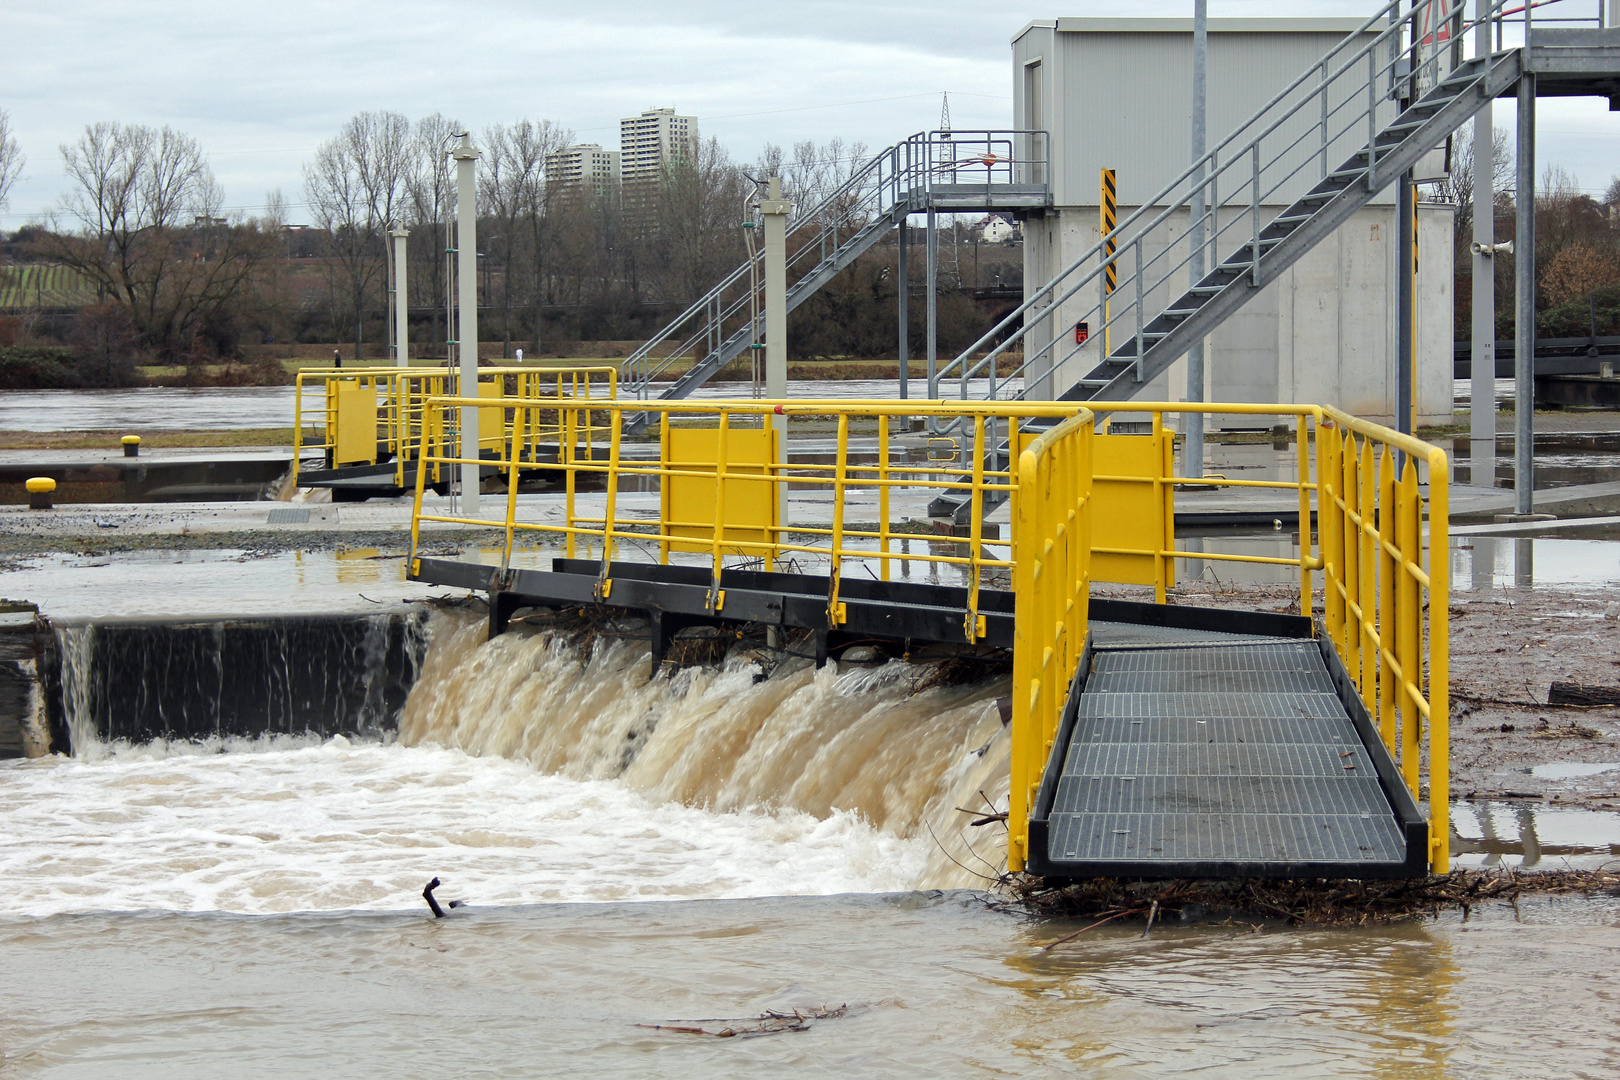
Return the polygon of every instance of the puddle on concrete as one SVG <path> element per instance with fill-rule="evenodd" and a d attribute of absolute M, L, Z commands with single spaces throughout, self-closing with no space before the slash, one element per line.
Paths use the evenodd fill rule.
<path fill-rule="evenodd" d="M 1529 771 L 1530 775 L 1543 779 L 1561 780 L 1582 778 L 1600 775 L 1620 768 L 1620 763 L 1549 763 L 1532 767 Z"/>
<path fill-rule="evenodd" d="M 410 600 L 448 594 L 448 590 L 406 581 L 404 558 L 364 549 L 339 552 L 256 552 L 233 549 L 200 549 L 129 552 L 90 556 L 61 554 L 23 560 L 21 568 L 0 574 L 0 595 L 33 601 L 52 618 L 149 617 L 217 615 L 244 616 L 298 613 L 369 613 Z"/>
<path fill-rule="evenodd" d="M 1453 867 L 1509 866 L 1523 868 L 1594 868 L 1611 862 L 1620 852 L 1620 812 L 1552 808 L 1539 803 L 1477 801 L 1453 803 L 1451 814 Z"/>
<path fill-rule="evenodd" d="M 1599 590 L 1620 584 L 1620 542 L 1606 540 L 1496 537 L 1471 535 L 1452 538 L 1451 586 L 1454 591 L 1547 587 L 1576 591 Z"/>
<path fill-rule="evenodd" d="M 1615 539 L 1517 538 L 1468 535 L 1451 537 L 1451 589 L 1456 592 L 1483 591 L 1506 588 L 1551 588 L 1577 592 L 1602 590 L 1620 586 L 1620 535 Z M 1219 553 L 1295 560 L 1299 557 L 1298 536 L 1287 527 L 1267 532 L 1238 535 L 1210 535 L 1177 539 L 1177 549 L 1191 553 Z M 1298 568 L 1290 565 L 1223 562 L 1209 559 L 1183 558 L 1177 560 L 1177 577 L 1181 582 L 1201 577 L 1209 582 L 1289 583 L 1298 581 Z"/>

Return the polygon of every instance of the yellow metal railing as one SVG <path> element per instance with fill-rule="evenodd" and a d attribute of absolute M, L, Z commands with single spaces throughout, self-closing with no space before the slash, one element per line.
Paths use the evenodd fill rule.
<path fill-rule="evenodd" d="M 1029 854 L 1029 816 L 1055 740 L 1068 692 L 1086 641 L 1092 537 L 1092 413 L 1083 411 L 1032 441 L 1018 456 L 1018 481 L 1012 503 L 1015 610 L 1015 633 L 1009 812 L 1008 870 L 1022 871 Z"/>
<path fill-rule="evenodd" d="M 395 484 L 404 486 L 419 446 L 450 447 L 459 440 L 460 413 L 427 409 L 427 401 L 457 392 L 459 373 L 446 368 L 378 367 L 305 369 L 297 374 L 295 386 L 294 484 L 306 451 L 321 453 L 328 468 L 393 460 Z M 587 444 L 606 435 L 600 414 L 580 409 L 566 426 L 558 414 L 526 426 L 521 442 L 515 443 L 511 413 L 494 401 L 509 398 L 550 403 L 555 414 L 557 402 L 612 400 L 617 397 L 617 369 L 603 365 L 547 368 L 499 367 L 479 368 L 480 444 L 482 450 L 515 447 L 511 452 L 530 461 L 562 454 L 561 443 L 569 437 Z M 320 419 L 321 441 L 305 440 L 306 421 Z M 306 402 L 306 385 L 321 384 L 317 405 Z M 436 468 L 430 484 L 442 480 Z"/>
<path fill-rule="evenodd" d="M 1327 406 L 1318 433 L 1319 474 L 1322 486 L 1318 508 L 1325 584 L 1323 623 L 1414 797 L 1420 792 L 1426 728 L 1431 859 L 1435 873 L 1449 867 L 1449 623 L 1448 464 L 1444 450 Z M 1422 525 L 1428 519 L 1427 544 Z"/>
<path fill-rule="evenodd" d="M 963 640 L 983 638 L 979 586 L 1009 587 L 1016 596 L 1009 867 L 1020 869 L 1027 854 L 1029 814 L 1085 636 L 1091 580 L 1138 580 L 1163 600 L 1177 558 L 1287 566 L 1299 573 L 1301 615 L 1316 616 L 1313 588 L 1319 570 L 1327 593 L 1321 619 L 1415 799 L 1428 786 L 1432 868 L 1447 868 L 1447 458 L 1440 449 L 1328 408 L 1278 404 L 1086 403 L 833 401 L 619 402 L 566 403 L 445 397 L 427 399 L 423 408 L 449 418 L 461 406 L 501 407 L 510 417 L 512 447 L 554 417 L 567 448 L 595 410 L 607 447 L 559 454 L 566 480 L 561 520 L 519 514 L 516 454 L 481 460 L 508 477 L 507 499 L 495 517 L 475 517 L 423 507 L 425 469 L 419 470 L 412 524 L 412 566 L 424 521 L 488 527 L 504 532 L 500 569 L 509 567 L 518 535 L 555 536 L 568 556 L 601 558 L 598 597 L 611 595 L 611 563 L 630 554 L 662 562 L 695 555 L 712 570 L 711 611 L 723 612 L 722 567 L 814 564 L 828 575 L 828 627 L 841 624 L 841 578 L 853 564 L 887 580 L 920 564 L 930 573 L 950 571 L 967 587 Z M 1273 480 L 1174 477 L 1169 466 L 1165 416 L 1192 412 L 1293 417 L 1298 477 Z M 1174 490 L 1182 485 L 1292 491 L 1300 525 L 1296 557 L 1177 551 L 1173 529 Z M 890 422 L 916 415 L 954 422 L 961 435 L 955 447 L 919 446 L 897 454 Z M 835 437 L 826 462 L 784 461 L 774 426 L 790 419 Z M 923 515 L 922 500 L 948 490 L 968 493 L 966 536 L 905 524 Z M 645 411 L 661 419 L 662 441 L 633 454 L 622 435 L 624 416 Z M 1152 421 L 1150 436 L 1094 434 L 1091 409 L 1116 419 L 1145 412 Z M 813 521 L 786 522 L 780 510 L 790 486 L 826 503 Z M 424 438 L 417 451 L 425 466 L 462 464 L 453 440 Z M 1011 535 L 1005 542 L 985 532 L 984 510 L 1010 498 Z M 658 503 L 625 511 L 620 492 L 658 492 Z M 1133 558 L 1142 568 L 1110 577 L 1098 568 Z M 1018 448 L 1011 468 L 996 468 L 995 447 Z M 1146 515 L 1151 527 L 1128 532 L 1120 526 Z M 1119 453 L 1122 443 L 1141 438 L 1143 453 Z M 1050 431 L 1031 430 L 1033 419 L 1058 422 Z M 854 453 L 857 433 L 871 439 Z"/>
<path fill-rule="evenodd" d="M 677 552 L 705 555 L 715 582 L 714 611 L 724 609 L 718 574 L 725 565 L 824 564 L 829 577 L 829 626 L 841 622 L 840 580 L 848 562 L 876 564 L 875 576 L 889 581 L 896 566 L 952 567 L 968 590 L 963 639 L 972 643 L 985 635 L 977 594 L 989 574 L 1008 585 L 1014 560 L 985 539 L 983 517 L 992 506 L 1017 492 L 1013 472 L 987 466 L 988 450 L 1007 438 L 1018 442 L 1019 425 L 1035 418 L 1066 420 L 1085 411 L 1066 404 L 869 402 L 841 401 L 594 402 L 592 408 L 609 416 L 606 453 L 564 458 L 564 512 L 562 521 L 522 520 L 516 509 L 516 463 L 509 457 L 480 463 L 508 474 L 508 498 L 499 518 L 472 517 L 423 509 L 425 486 L 419 478 L 412 530 L 413 559 L 422 521 L 484 526 L 505 531 L 501 568 L 509 566 L 515 537 L 525 533 L 558 537 L 570 558 L 585 544 L 589 556 L 603 560 L 602 596 L 612 589 L 608 568 L 626 544 L 667 564 Z M 951 460 L 898 460 L 890 434 L 892 419 L 934 413 L 962 418 L 974 433 L 972 446 Z M 944 491 L 966 492 L 976 511 L 966 535 L 954 536 L 928 528 L 895 527 L 893 495 L 898 488 L 929 497 Z M 783 461 L 774 429 L 779 419 L 821 420 L 835 437 L 829 462 Z M 661 417 L 663 436 L 656 456 L 626 456 L 622 418 L 647 411 Z M 788 487 L 820 491 L 829 503 L 824 521 L 783 523 L 779 509 Z M 661 493 L 659 514 L 633 518 L 621 512 L 619 492 L 637 488 Z M 498 404 L 514 413 L 514 429 L 526 432 L 541 404 L 505 398 Z M 421 446 L 422 464 L 443 467 L 463 463 L 449 444 Z M 870 462 L 850 453 L 855 428 L 868 429 L 874 443 Z M 482 400 L 442 397 L 429 406 L 447 412 Z M 600 500 L 581 505 L 582 483 L 600 489 Z M 582 408 L 563 406 L 565 428 Z M 920 502 L 911 520 L 926 514 Z"/>

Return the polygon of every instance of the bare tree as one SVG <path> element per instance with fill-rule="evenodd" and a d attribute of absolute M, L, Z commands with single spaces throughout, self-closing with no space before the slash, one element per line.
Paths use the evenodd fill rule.
<path fill-rule="evenodd" d="M 500 288 L 504 358 L 511 355 L 513 303 L 522 226 L 526 220 L 542 211 L 529 205 L 538 193 L 543 195 L 545 158 L 555 147 L 550 121 L 537 126 L 525 118 L 509 127 L 497 123 L 484 129 L 483 168 L 479 183 L 480 217 L 491 224 L 481 245 L 498 261 L 501 273 Z"/>
<path fill-rule="evenodd" d="M 747 176 L 733 163 L 717 138 L 699 142 L 691 159 L 677 160 L 666 170 L 658 203 L 658 263 L 664 299 L 685 303 L 698 297 L 744 258 L 745 252 L 740 229 L 745 197 L 754 187 Z"/>
<path fill-rule="evenodd" d="M 19 144 L 11 130 L 9 114 L 0 108 L 0 209 L 5 209 L 9 204 L 8 200 L 9 192 L 20 177 L 22 168 L 26 161 Z"/>
<path fill-rule="evenodd" d="M 413 231 L 408 252 L 410 288 L 432 308 L 431 338 L 435 352 L 449 333 L 441 334 L 440 321 L 447 285 L 448 236 L 447 227 L 454 203 L 454 178 L 448 155 L 451 140 L 464 129 L 458 121 L 434 113 L 419 119 L 413 132 L 406 191 Z"/>
<path fill-rule="evenodd" d="M 1474 180 L 1474 157 L 1472 136 L 1455 137 L 1450 172 L 1443 186 L 1442 196 L 1457 204 L 1454 232 L 1464 246 L 1472 239 L 1472 223 Z M 1493 199 L 1510 198 L 1516 182 L 1513 146 L 1506 129 L 1496 127 L 1493 131 L 1492 168 Z"/>
<path fill-rule="evenodd" d="M 499 221 L 497 240 L 504 254 L 505 276 L 502 292 L 502 321 L 507 351 L 512 347 L 512 310 L 520 284 L 528 295 L 533 323 L 532 346 L 537 357 L 546 319 L 546 273 L 556 248 L 559 218 L 552 205 L 552 190 L 546 183 L 546 159 L 574 141 L 572 132 L 548 120 L 521 120 L 504 132 L 499 127 L 486 131 L 486 178 L 489 188 L 483 198 L 487 213 Z"/>
<path fill-rule="evenodd" d="M 346 123 L 338 135 L 319 146 L 314 162 L 304 168 L 306 194 L 315 219 L 326 231 L 334 263 L 334 293 L 340 286 L 353 313 L 356 360 L 362 353 L 366 306 L 385 275 L 385 234 L 392 225 L 402 222 L 412 148 L 411 126 L 404 116 L 390 112 L 361 112 Z"/>
<path fill-rule="evenodd" d="M 222 323 L 229 307 L 273 249 L 274 238 L 267 238 L 256 221 L 219 216 L 223 195 L 194 139 L 172 130 L 104 122 L 89 126 L 76 144 L 60 147 L 71 186 L 62 208 L 77 224 L 77 230 L 56 230 L 41 237 L 35 249 L 44 256 L 74 268 L 94 285 L 101 297 L 120 305 L 145 344 L 167 358 L 191 355 L 205 330 L 216 338 L 216 346 L 225 344 Z"/>

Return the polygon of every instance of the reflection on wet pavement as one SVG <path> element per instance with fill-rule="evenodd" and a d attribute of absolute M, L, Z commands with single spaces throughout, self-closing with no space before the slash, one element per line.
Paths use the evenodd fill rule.
<path fill-rule="evenodd" d="M 1451 813 L 1453 866 L 1458 868 L 1504 866 L 1524 868 L 1594 868 L 1609 862 L 1620 853 L 1620 812 L 1556 809 L 1538 802 L 1464 801 L 1453 804 Z"/>

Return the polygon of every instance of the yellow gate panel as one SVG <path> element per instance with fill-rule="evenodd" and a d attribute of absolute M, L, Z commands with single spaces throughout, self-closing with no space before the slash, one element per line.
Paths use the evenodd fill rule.
<path fill-rule="evenodd" d="M 1094 473 L 1092 547 L 1092 580 L 1157 586 L 1161 590 L 1174 585 L 1173 483 L 1168 482 L 1172 475 L 1174 433 L 1166 431 L 1155 435 L 1094 435 L 1092 439 Z"/>
<path fill-rule="evenodd" d="M 481 449 L 493 447 L 498 449 L 504 447 L 506 432 L 505 409 L 500 407 L 487 407 L 478 409 L 478 425 L 479 445 Z M 504 378 L 498 374 L 492 381 L 478 383 L 478 397 L 488 399 L 504 397 Z"/>
<path fill-rule="evenodd" d="M 725 522 L 720 540 L 724 553 L 764 557 L 766 570 L 771 568 L 770 545 L 776 543 L 779 522 L 776 486 L 777 442 L 773 428 L 726 430 L 723 493 L 719 468 L 721 432 L 718 428 L 687 428 L 665 425 L 663 455 L 666 468 L 677 475 L 663 475 L 661 485 L 662 530 L 667 537 L 691 537 L 691 543 L 673 539 L 661 545 L 665 560 L 670 551 L 711 552 L 718 518 Z"/>
<path fill-rule="evenodd" d="M 377 390 L 367 382 L 335 382 L 335 416 L 337 429 L 331 440 L 333 444 L 333 467 L 375 463 L 377 459 L 378 429 Z"/>

